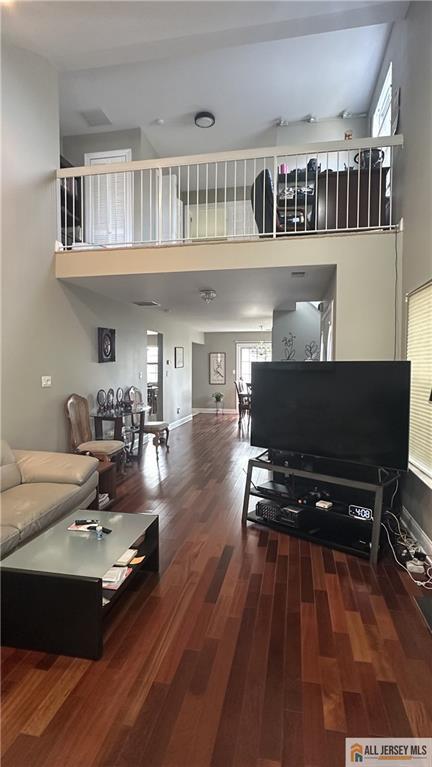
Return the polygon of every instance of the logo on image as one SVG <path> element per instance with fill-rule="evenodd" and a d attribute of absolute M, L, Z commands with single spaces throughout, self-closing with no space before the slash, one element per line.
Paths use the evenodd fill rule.
<path fill-rule="evenodd" d="M 390 761 L 402 765 L 416 765 L 416 767 L 432 767 L 432 738 L 419 739 L 415 738 L 407 739 L 400 738 L 386 739 L 382 738 L 368 739 L 359 738 L 355 739 L 346 739 L 346 758 L 345 763 L 346 767 L 352 767 L 357 764 L 366 765 L 370 767 L 382 767 L 383 761 Z"/>

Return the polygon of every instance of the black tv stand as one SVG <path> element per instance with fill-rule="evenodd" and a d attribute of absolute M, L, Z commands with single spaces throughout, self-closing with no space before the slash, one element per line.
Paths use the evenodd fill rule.
<path fill-rule="evenodd" d="M 370 563 L 375 566 L 378 560 L 384 488 L 398 478 L 398 472 L 379 471 L 376 482 L 350 478 L 326 473 L 321 473 L 291 466 L 280 465 L 269 461 L 267 451 L 259 455 L 254 459 L 249 460 L 248 465 L 242 515 L 242 525 L 248 521 L 267 526 L 324 545 L 342 550 L 369 559 Z M 323 537 L 319 532 L 288 527 L 282 520 L 265 521 L 253 511 L 249 510 L 250 497 L 256 497 L 266 500 L 278 500 L 277 486 L 269 491 L 259 490 L 252 480 L 252 475 L 255 468 L 277 473 L 286 476 L 299 477 L 370 492 L 374 493 L 373 519 L 369 521 L 359 521 L 358 524 L 367 526 L 370 543 L 365 542 L 364 545 L 353 545 L 344 541 L 343 536 Z M 318 517 L 319 513 L 332 516 L 336 519 L 337 513 L 340 520 L 348 520 L 346 516 L 341 515 L 339 510 L 330 510 L 321 513 L 313 506 L 305 508 L 307 512 Z M 292 503 L 288 497 L 288 491 L 280 493 L 279 499 L 283 504 Z M 385 477 L 380 477 L 385 473 Z"/>

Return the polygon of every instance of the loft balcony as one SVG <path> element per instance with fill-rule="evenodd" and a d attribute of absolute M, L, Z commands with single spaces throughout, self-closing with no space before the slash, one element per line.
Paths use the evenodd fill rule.
<path fill-rule="evenodd" d="M 278 147 L 153 160 L 100 164 L 63 168 L 57 171 L 57 251 L 65 256 L 77 251 L 93 251 L 192 245 L 196 243 L 265 241 L 313 236 L 392 230 L 395 226 L 394 203 L 394 170 L 404 137 L 399 136 L 370 138 L 306 145 L 302 147 Z"/>

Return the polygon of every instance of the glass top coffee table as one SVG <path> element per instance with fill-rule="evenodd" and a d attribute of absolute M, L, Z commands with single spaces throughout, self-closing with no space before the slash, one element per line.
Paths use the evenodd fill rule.
<path fill-rule="evenodd" d="M 159 548 L 158 515 L 146 513 L 130 514 L 87 510 L 72 513 L 8 556 L 0 562 L 2 582 L 2 640 L 4 644 L 16 647 L 95 659 L 100 658 L 103 650 L 103 618 L 141 570 L 157 571 L 159 566 Z M 136 558 L 144 558 L 139 564 L 130 566 L 130 573 L 116 590 L 103 589 L 102 578 L 128 548 L 137 549 Z M 113 531 L 98 540 L 95 532 L 68 531 L 69 527 L 77 519 L 98 519 L 101 525 Z"/>

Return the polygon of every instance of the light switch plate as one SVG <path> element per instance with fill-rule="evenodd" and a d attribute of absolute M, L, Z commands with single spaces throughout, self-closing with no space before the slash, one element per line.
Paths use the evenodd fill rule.
<path fill-rule="evenodd" d="M 51 387 L 52 383 L 52 381 L 51 376 L 42 376 L 41 379 L 41 384 L 42 388 L 44 388 Z"/>

